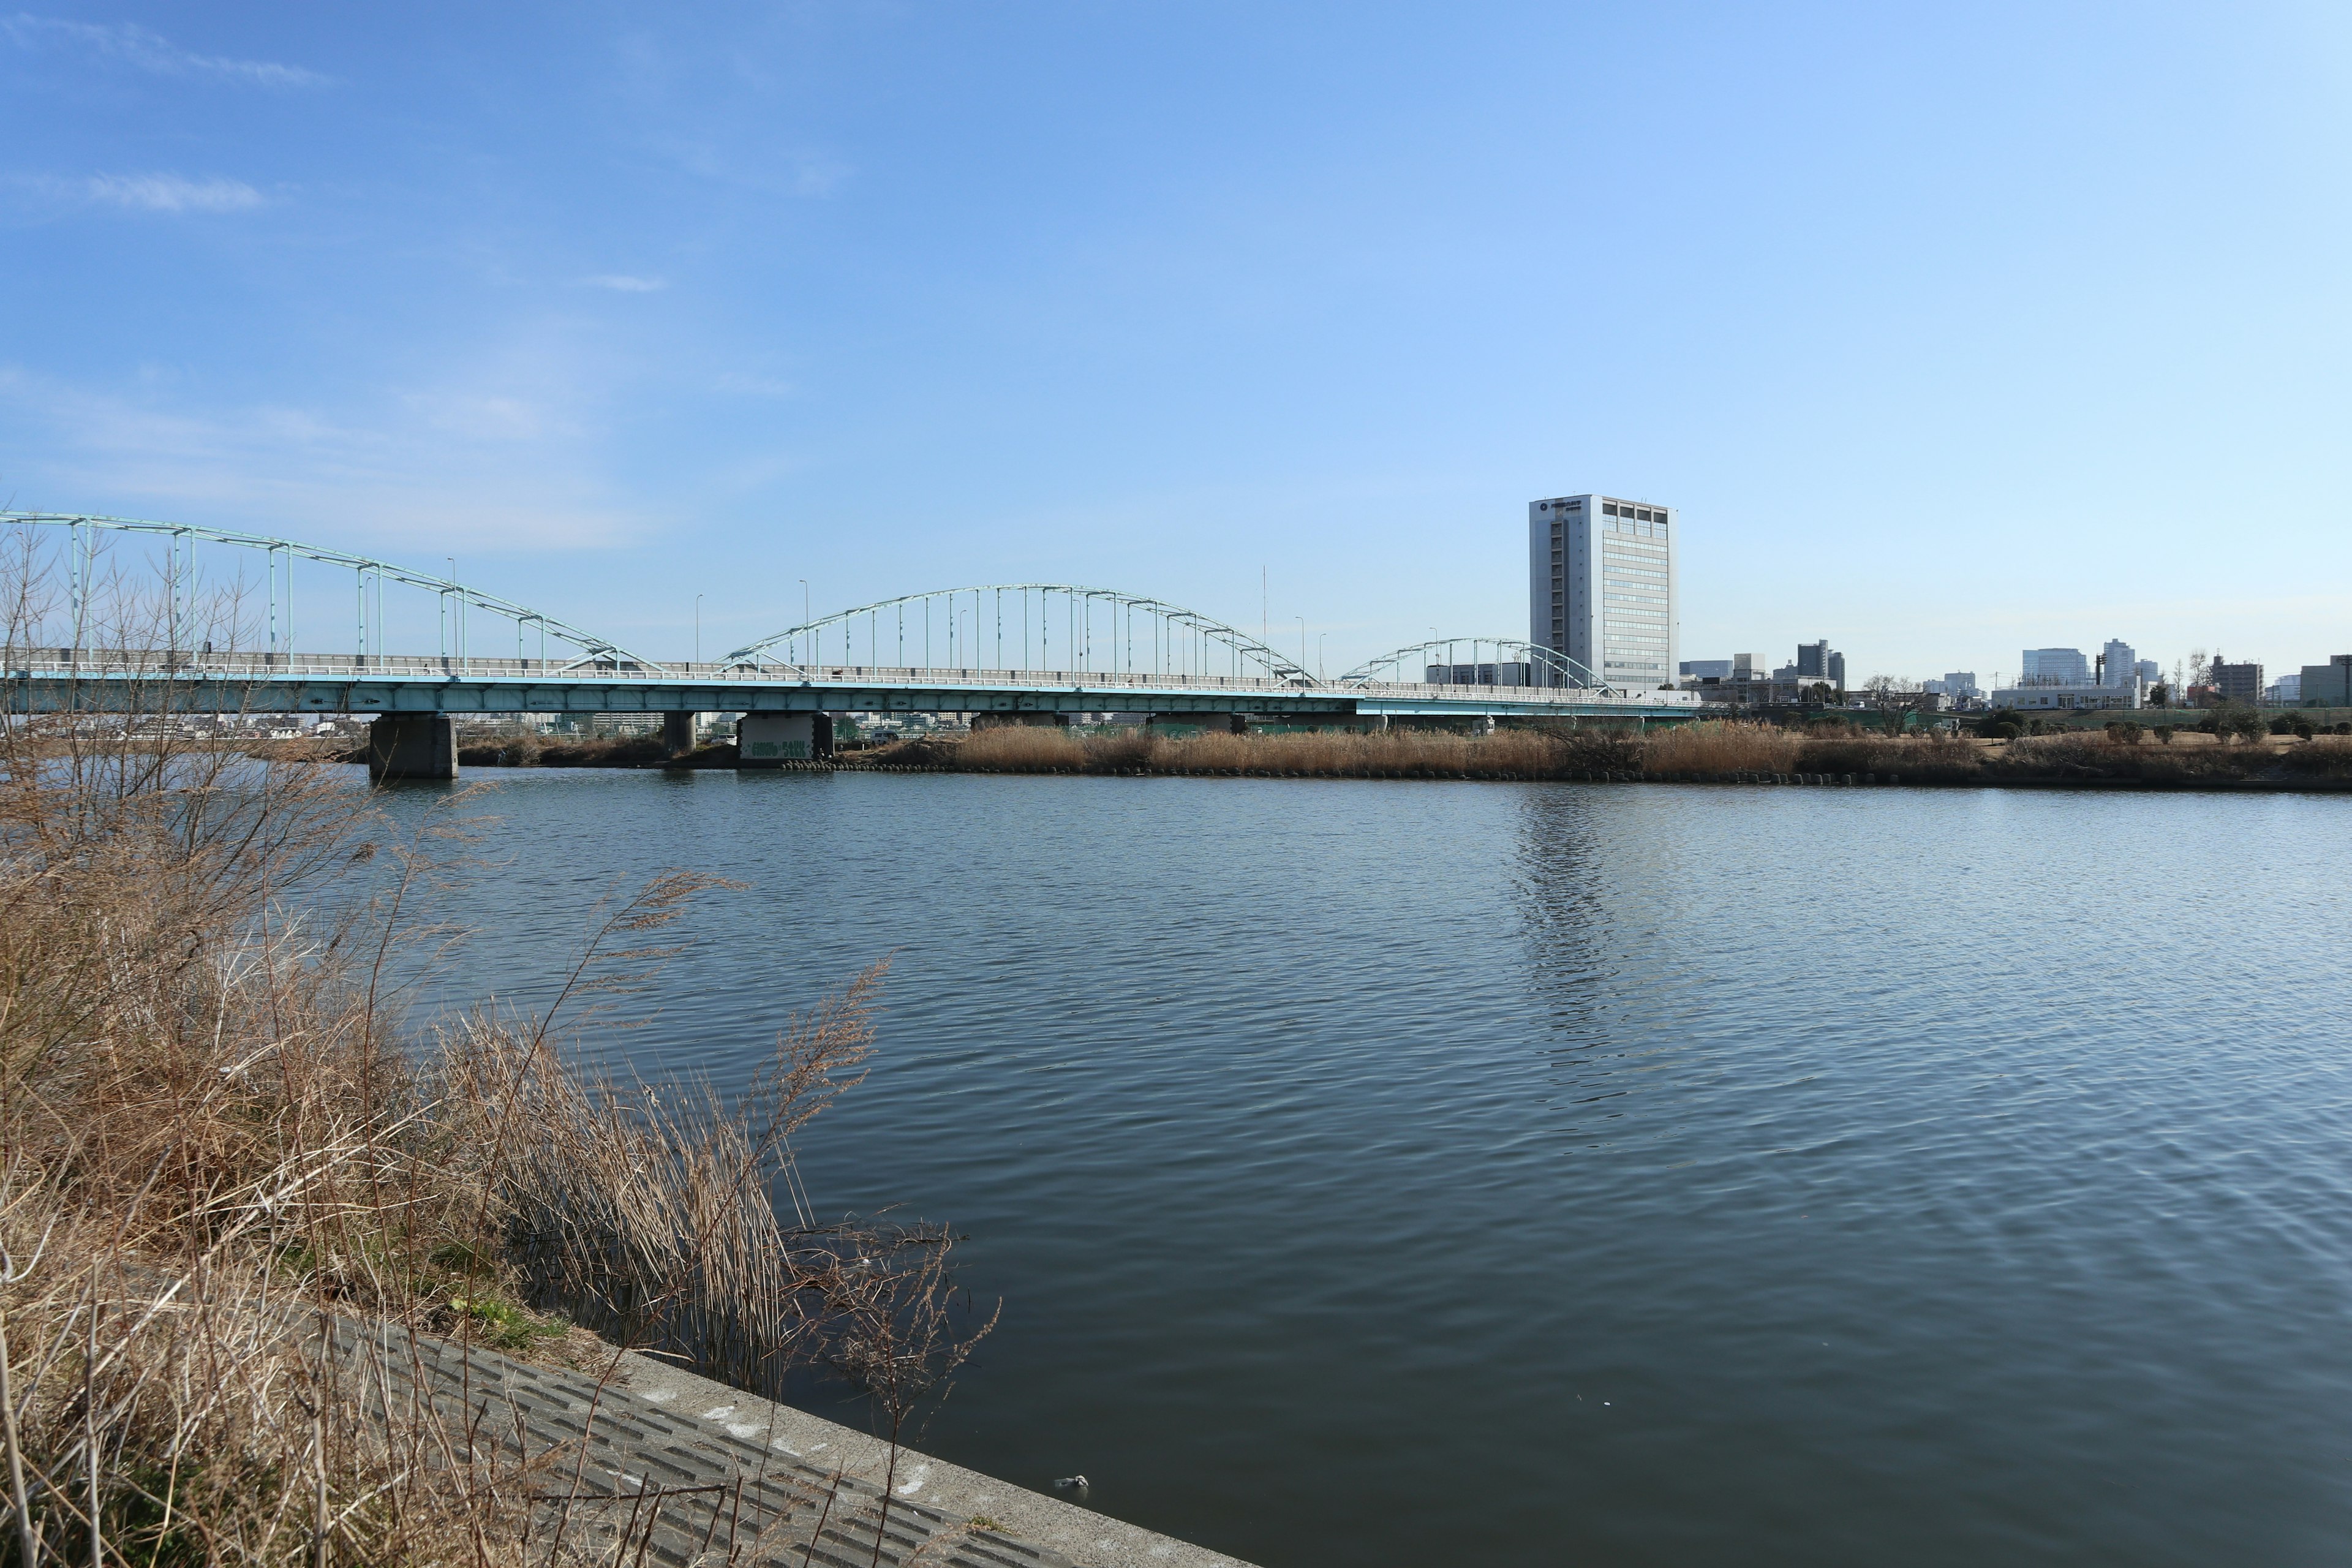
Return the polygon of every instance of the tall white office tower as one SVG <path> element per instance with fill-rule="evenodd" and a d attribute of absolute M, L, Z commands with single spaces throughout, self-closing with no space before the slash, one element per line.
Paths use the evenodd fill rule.
<path fill-rule="evenodd" d="M 1672 684 L 1677 666 L 1674 509 L 1591 494 L 1542 500 L 1529 504 L 1531 643 L 1561 653 L 1612 687 L 1640 690 Z"/>

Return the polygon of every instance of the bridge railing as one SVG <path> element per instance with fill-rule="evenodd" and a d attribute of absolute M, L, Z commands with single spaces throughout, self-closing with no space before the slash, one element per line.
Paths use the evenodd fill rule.
<path fill-rule="evenodd" d="M 1298 693 L 1335 689 L 1264 677 L 1156 675 L 1127 672 L 1002 669 L 993 668 L 676 662 L 659 665 L 598 659 L 570 660 L 468 657 L 100 649 L 37 647 L 0 649 L 0 671 L 48 678 L 127 674 L 219 679 L 619 680 L 672 685 L 703 683 L 920 685 L 1061 688 Z"/>

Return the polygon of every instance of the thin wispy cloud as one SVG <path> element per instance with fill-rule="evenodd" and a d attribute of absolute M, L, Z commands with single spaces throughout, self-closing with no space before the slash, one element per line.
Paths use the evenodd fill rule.
<path fill-rule="evenodd" d="M 100 175 L 89 177 L 83 189 L 89 201 L 135 210 L 168 213 L 226 213 L 247 210 L 262 205 L 265 199 L 257 189 L 242 182 L 222 178 L 193 180 L 175 175 L 154 174 L 137 175 Z"/>
<path fill-rule="evenodd" d="M 581 280 L 586 286 L 621 292 L 644 293 L 661 291 L 668 287 L 666 279 L 629 275 L 608 274 L 593 276 Z"/>
<path fill-rule="evenodd" d="M 745 373 L 729 372 L 718 376 L 714 384 L 716 391 L 730 395 L 771 398 L 782 398 L 795 395 L 799 390 L 793 384 L 773 377 Z"/>
<path fill-rule="evenodd" d="M 183 47 L 153 31 L 131 23 L 97 24 L 19 13 L 0 19 L 0 37 L 21 47 L 71 47 L 154 74 L 211 79 L 279 89 L 310 88 L 326 85 L 331 79 L 308 68 L 274 62 L 202 54 Z"/>
<path fill-rule="evenodd" d="M 297 405 L 236 405 L 192 396 L 170 380 L 102 390 L 0 363 L 0 428 L 25 433 L 24 470 L 5 476 L 24 504 L 83 508 L 110 496 L 109 507 L 156 515 L 232 517 L 246 529 L 327 542 L 373 540 L 394 557 L 427 560 L 446 542 L 481 551 L 609 548 L 644 537 L 657 521 L 599 478 L 600 426 L 532 385 L 483 385 L 466 382 L 386 398 L 343 413 Z M 570 383 L 548 390 L 560 400 Z"/>

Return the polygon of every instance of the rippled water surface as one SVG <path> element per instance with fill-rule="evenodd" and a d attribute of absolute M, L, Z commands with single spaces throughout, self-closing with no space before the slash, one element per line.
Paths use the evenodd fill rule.
<path fill-rule="evenodd" d="M 1031 1485 L 1083 1470 L 1098 1509 L 1268 1563 L 2336 1563 L 2352 1557 L 2351 800 L 1475 784 L 543 772 L 507 775 L 492 804 L 509 865 L 457 895 L 474 937 L 452 988 L 530 1000 L 560 965 L 589 900 L 617 879 L 678 864 L 750 882 L 698 905 L 650 1027 L 589 1048 L 740 1079 L 787 1014 L 877 956 L 894 952 L 877 1070 L 803 1140 L 803 1163 L 820 1207 L 869 1211 L 891 1201 L 971 1232 L 969 1282 L 1006 1311 L 928 1439 L 943 1455 Z"/>

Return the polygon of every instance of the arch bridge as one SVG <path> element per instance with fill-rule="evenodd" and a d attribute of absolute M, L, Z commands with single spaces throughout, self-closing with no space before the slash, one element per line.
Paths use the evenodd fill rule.
<path fill-rule="evenodd" d="M 1327 682 L 1274 647 L 1210 616 L 1148 595 L 1066 583 L 987 584 L 917 593 L 809 618 L 707 661 L 658 661 L 553 616 L 457 581 L 454 559 L 446 576 L 286 539 L 165 522 L 70 513 L 4 511 L 16 568 L 31 589 L 0 610 L 0 677 L 11 712 L 380 714 L 394 722 L 464 714 L 739 712 L 782 727 L 836 712 L 989 714 L 1039 721 L 1093 711 L 1140 714 L 1157 719 L 1380 722 L 1393 715 L 1477 718 L 1687 715 L 1689 694 L 1616 692 L 1559 655 L 1502 638 L 1443 639 L 1405 647 Z M 1527 672 L 1516 686 L 1475 673 L 1488 664 Z M 1459 671 L 1453 651 L 1472 649 L 1470 679 L 1425 679 Z M 1481 662 L 1485 649 L 1515 655 Z"/>

